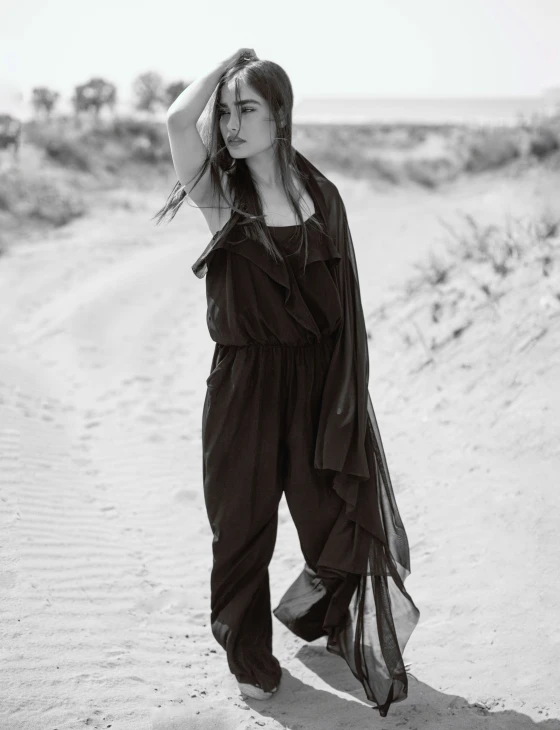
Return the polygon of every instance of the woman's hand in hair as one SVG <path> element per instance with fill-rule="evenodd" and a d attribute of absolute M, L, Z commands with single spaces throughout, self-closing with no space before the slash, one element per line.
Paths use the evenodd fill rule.
<path fill-rule="evenodd" d="M 242 48 L 237 50 L 234 54 L 228 58 L 227 63 L 227 67 L 233 67 L 240 64 L 245 61 L 250 60 L 255 60 L 258 58 L 253 48 Z"/>

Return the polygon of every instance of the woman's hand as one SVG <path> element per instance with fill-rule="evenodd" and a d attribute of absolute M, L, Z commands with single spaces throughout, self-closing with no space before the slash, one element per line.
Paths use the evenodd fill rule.
<path fill-rule="evenodd" d="M 228 68 L 233 67 L 247 60 L 254 60 L 258 59 L 258 58 L 253 48 L 241 48 L 229 57 L 226 62 Z"/>

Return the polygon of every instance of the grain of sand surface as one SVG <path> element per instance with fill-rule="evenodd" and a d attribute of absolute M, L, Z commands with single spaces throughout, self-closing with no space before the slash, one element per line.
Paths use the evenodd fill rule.
<path fill-rule="evenodd" d="M 190 269 L 210 237 L 200 211 L 185 209 L 170 225 L 156 228 L 150 218 L 167 194 L 135 196 L 129 209 L 107 206 L 40 241 L 19 244 L 0 260 L 0 599 L 2 640 L 0 725 L 7 730 L 74 730 L 81 728 L 180 730 L 425 728 L 466 729 L 560 728 L 559 473 L 559 318 L 554 308 L 538 305 L 550 293 L 541 281 L 526 280 L 507 295 L 500 319 L 482 318 L 424 368 L 422 346 L 401 347 L 393 335 L 411 301 L 394 303 L 406 280 L 443 233 L 440 221 L 468 211 L 485 220 L 500 219 L 506 211 L 530 215 L 553 198 L 559 177 L 538 168 L 516 178 L 494 174 L 456 183 L 439 193 L 405 190 L 384 193 L 333 175 L 346 203 L 358 259 L 363 302 L 370 336 L 370 391 L 383 436 L 397 500 L 410 542 L 412 570 L 407 586 L 421 612 L 421 620 L 406 649 L 405 661 L 411 665 L 408 699 L 380 718 L 341 658 L 327 654 L 323 640 L 305 644 L 274 619 L 274 647 L 285 674 L 273 701 L 244 701 L 209 628 L 210 533 L 202 493 L 201 416 L 213 347 L 207 331 L 204 283 Z M 282 499 L 277 547 L 270 569 L 273 606 L 301 570 L 303 562 L 295 529 Z M 393 300 L 381 319 L 376 312 Z"/>

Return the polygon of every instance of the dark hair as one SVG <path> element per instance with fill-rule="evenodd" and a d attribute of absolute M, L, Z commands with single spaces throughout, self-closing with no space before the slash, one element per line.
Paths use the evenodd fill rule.
<path fill-rule="evenodd" d="M 293 177 L 305 185 L 306 174 L 297 164 L 296 151 L 292 145 L 292 122 L 293 92 L 289 77 L 281 66 L 271 61 L 253 58 L 242 60 L 226 70 L 220 79 L 213 94 L 213 103 L 207 105 L 208 113 L 199 120 L 197 127 L 207 151 L 206 157 L 200 169 L 190 181 L 195 180 L 188 192 L 192 190 L 210 166 L 210 181 L 213 200 L 225 200 L 232 211 L 231 216 L 219 233 L 225 235 L 238 223 L 242 221 L 246 231 L 262 242 L 266 249 L 277 261 L 281 256 L 265 224 L 260 194 L 245 158 L 236 159 L 231 156 L 221 133 L 219 121 L 220 92 L 224 85 L 233 79 L 235 86 L 235 100 L 240 101 L 240 80 L 244 81 L 267 102 L 276 126 L 277 134 L 274 147 L 276 161 L 279 167 L 285 193 L 299 223 L 301 232 L 299 249 L 304 245 L 306 264 L 308 252 L 308 237 L 300 207 L 298 190 L 293 181 Z M 158 225 L 168 214 L 172 220 L 187 195 L 186 186 L 177 181 L 165 204 L 156 214 Z M 322 224 L 312 218 L 308 223 L 322 231 Z M 225 191 L 222 186 L 222 176 L 227 180 L 230 191 Z M 233 200 L 227 199 L 230 192 Z"/>

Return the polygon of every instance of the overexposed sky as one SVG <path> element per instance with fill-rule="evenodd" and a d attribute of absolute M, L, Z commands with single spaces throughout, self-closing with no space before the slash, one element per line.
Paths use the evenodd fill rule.
<path fill-rule="evenodd" d="M 560 0 L 339 0 L 335 2 L 312 0 L 281 0 L 278 4 L 264 0 L 197 0 L 160 0 L 153 2 L 102 0 L 86 3 L 75 0 L 2 0 L 0 19 L 0 81 L 21 89 L 27 99 L 33 85 L 48 85 L 69 98 L 74 85 L 87 81 L 92 76 L 103 76 L 117 85 L 121 99 L 130 97 L 131 82 L 141 71 L 159 71 L 166 81 L 195 78 L 240 47 L 253 47 L 259 56 L 281 63 L 291 78 L 296 99 L 309 95 L 442 96 L 496 96 L 537 95 L 550 86 L 560 86 Z"/>

